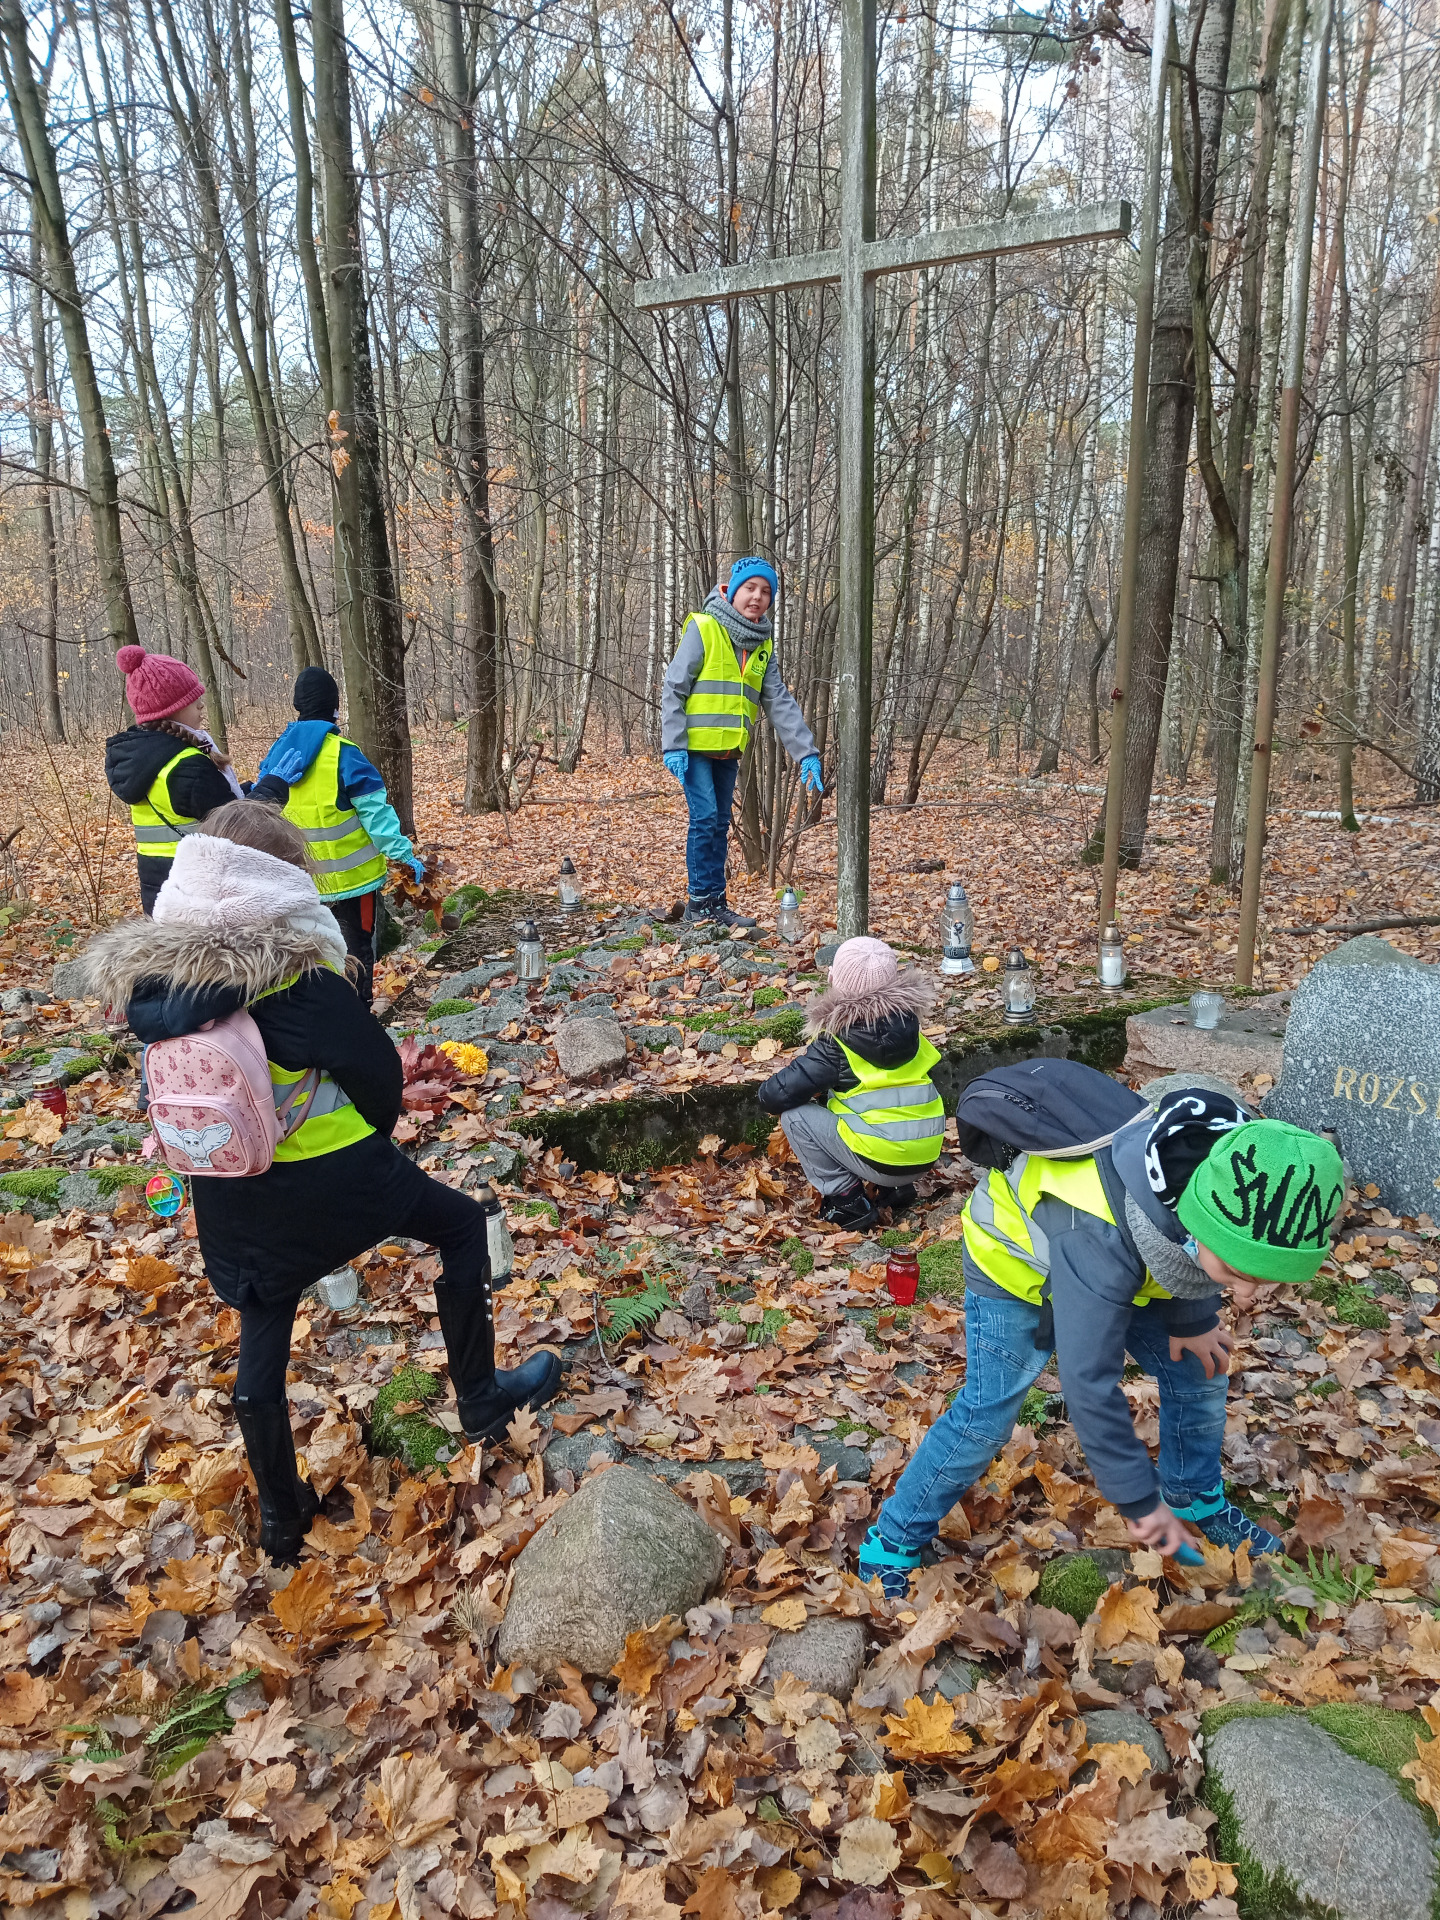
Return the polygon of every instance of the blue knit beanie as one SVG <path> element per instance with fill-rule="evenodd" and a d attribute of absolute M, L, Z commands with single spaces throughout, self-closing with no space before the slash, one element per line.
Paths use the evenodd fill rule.
<path fill-rule="evenodd" d="M 772 607 L 778 597 L 780 581 L 772 565 L 762 557 L 752 556 L 738 560 L 732 568 L 726 592 L 727 599 L 732 599 L 737 588 L 749 579 L 757 577 L 764 579 L 770 587 Z"/>

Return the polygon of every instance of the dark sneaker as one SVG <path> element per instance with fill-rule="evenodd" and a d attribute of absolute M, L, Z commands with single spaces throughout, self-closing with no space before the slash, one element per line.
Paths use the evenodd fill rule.
<path fill-rule="evenodd" d="M 820 1210 L 823 1219 L 846 1230 L 866 1231 L 877 1224 L 877 1212 L 861 1184 L 857 1182 L 854 1187 L 823 1200 Z"/>
<path fill-rule="evenodd" d="M 907 1210 L 916 1204 L 918 1196 L 914 1182 L 892 1187 L 879 1187 L 877 1195 L 877 1204 L 890 1210 L 893 1214 L 897 1215 Z"/>
<path fill-rule="evenodd" d="M 682 918 L 684 924 L 709 924 L 715 917 L 712 906 L 709 902 L 692 899 L 687 899 Z"/>
<path fill-rule="evenodd" d="M 732 929 L 754 929 L 758 924 L 757 920 L 741 913 L 729 905 L 723 896 L 709 903 L 711 914 L 715 921 Z"/>
<path fill-rule="evenodd" d="M 1221 1487 L 1187 1505 L 1171 1508 L 1177 1517 L 1193 1526 L 1212 1544 L 1234 1550 L 1244 1541 L 1253 1555 L 1278 1555 L 1284 1552 L 1283 1540 L 1249 1518 L 1241 1509 L 1226 1498 Z"/>
<path fill-rule="evenodd" d="M 921 1550 L 893 1546 L 884 1540 L 877 1528 L 871 1527 L 859 1549 L 858 1572 L 860 1580 L 867 1584 L 877 1576 L 887 1599 L 899 1601 L 908 1598 L 911 1574 L 921 1565 Z"/>

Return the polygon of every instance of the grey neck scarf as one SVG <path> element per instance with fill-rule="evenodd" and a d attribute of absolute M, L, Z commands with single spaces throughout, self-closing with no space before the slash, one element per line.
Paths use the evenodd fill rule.
<path fill-rule="evenodd" d="M 719 621 L 738 645 L 747 650 L 754 650 L 772 635 L 772 623 L 768 615 L 756 622 L 749 621 L 739 614 L 718 587 L 711 590 L 703 604 L 703 611 Z"/>
<path fill-rule="evenodd" d="M 1149 1272 L 1173 1297 L 1196 1298 L 1219 1292 L 1217 1285 L 1182 1247 L 1166 1237 L 1142 1210 L 1132 1196 L 1127 1193 L 1125 1211 L 1126 1225 Z"/>

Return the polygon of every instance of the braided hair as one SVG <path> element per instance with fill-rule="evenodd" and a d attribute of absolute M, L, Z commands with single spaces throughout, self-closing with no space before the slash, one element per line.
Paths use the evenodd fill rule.
<path fill-rule="evenodd" d="M 232 764 L 230 758 L 219 750 L 208 745 L 189 729 L 167 717 L 142 723 L 141 730 L 160 732 L 176 740 L 185 746 L 194 748 L 206 754 L 215 766 L 222 771 Z"/>

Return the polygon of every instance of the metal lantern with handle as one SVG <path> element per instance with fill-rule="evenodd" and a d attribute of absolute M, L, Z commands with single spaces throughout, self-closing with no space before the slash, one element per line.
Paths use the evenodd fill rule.
<path fill-rule="evenodd" d="M 975 972 L 972 950 L 974 916 L 963 885 L 958 879 L 950 884 L 940 918 L 941 972 L 945 975 L 965 975 Z"/>
<path fill-rule="evenodd" d="M 1002 987 L 1003 1017 L 1007 1024 L 1023 1025 L 1031 1022 L 1036 999 L 1036 985 L 1035 974 L 1021 949 L 1014 947 L 1008 952 Z"/>

